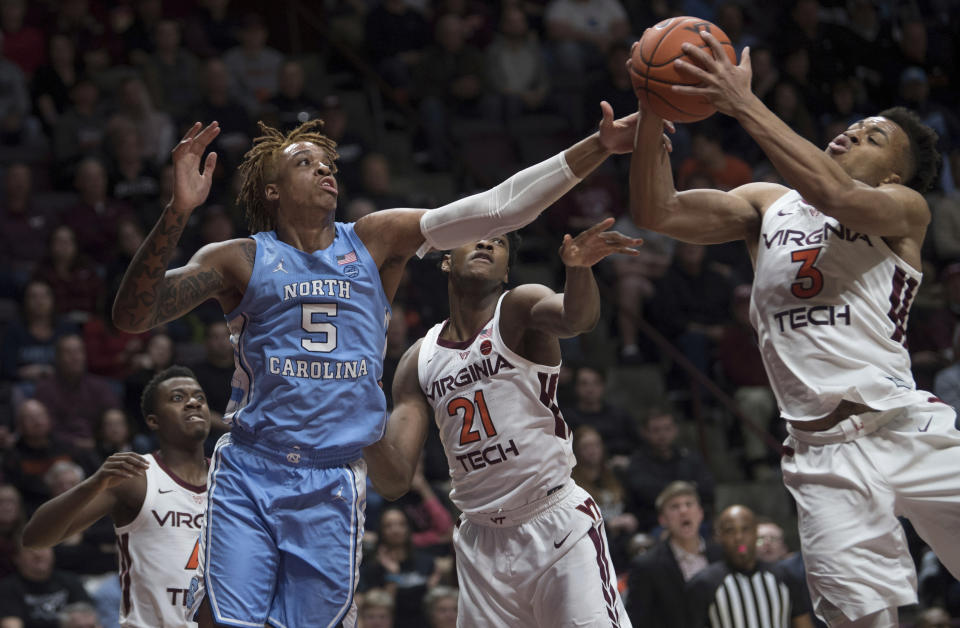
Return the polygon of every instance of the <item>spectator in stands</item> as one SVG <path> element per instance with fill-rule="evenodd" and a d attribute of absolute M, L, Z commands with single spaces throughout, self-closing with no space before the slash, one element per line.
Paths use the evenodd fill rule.
<path fill-rule="evenodd" d="M 151 337 L 149 333 L 132 334 L 119 330 L 113 323 L 110 312 L 115 293 L 108 293 L 101 301 L 98 314 L 89 318 L 83 326 L 82 333 L 87 356 L 87 365 L 90 373 L 121 382 L 148 363 L 151 357 L 145 348 Z"/>
<path fill-rule="evenodd" d="M 501 13 L 499 29 L 495 39 L 485 50 L 486 74 L 491 88 L 500 95 L 504 121 L 508 123 L 515 122 L 520 115 L 530 112 L 538 112 L 544 109 L 550 89 L 550 82 L 545 63 L 544 54 L 536 33 L 529 29 L 526 15 L 520 6 L 504 3 Z"/>
<path fill-rule="evenodd" d="M 33 187 L 33 173 L 29 165 L 22 162 L 13 162 L 7 166 L 4 176 L 3 198 L 0 207 L 0 293 L 11 293 L 20 289 L 35 271 L 46 247 L 50 233 L 58 221 L 54 213 L 35 201 Z"/>
<path fill-rule="evenodd" d="M 774 420 L 778 418 L 777 405 L 767 377 L 749 318 L 751 285 L 742 284 L 733 289 L 732 306 L 732 319 L 725 324 L 717 346 L 718 363 L 732 396 L 745 417 L 755 426 L 763 430 L 769 430 Z M 744 440 L 745 459 L 752 469 L 755 479 L 760 479 L 760 475 L 771 470 L 767 462 L 771 453 L 761 436 L 745 425 L 740 425 Z"/>
<path fill-rule="evenodd" d="M 49 238 L 45 257 L 37 269 L 36 278 L 50 285 L 53 290 L 56 313 L 72 323 L 81 324 L 95 311 L 103 289 L 103 284 L 94 266 L 78 249 L 75 233 L 72 228 L 66 225 L 60 225 L 52 231 Z"/>
<path fill-rule="evenodd" d="M 613 42 L 626 39 L 629 33 L 628 17 L 622 5 L 616 0 L 552 0 L 547 4 L 544 19 L 556 65 L 556 71 L 574 80 L 583 80 L 587 71 L 602 68 L 604 55 Z"/>
<path fill-rule="evenodd" d="M 218 153 L 218 162 L 225 160 L 220 166 L 225 170 L 230 170 L 238 163 L 250 145 L 252 127 L 250 118 L 245 108 L 232 94 L 230 73 L 224 62 L 216 56 L 207 60 L 203 67 L 201 83 L 201 100 L 188 118 L 193 121 L 200 120 L 218 120 L 221 131 L 211 144 L 209 149 Z"/>
<path fill-rule="evenodd" d="M 933 390 L 936 373 L 950 365 L 953 360 L 954 335 L 960 320 L 960 263 L 956 262 L 946 265 L 940 272 L 941 298 L 928 305 L 922 301 L 912 308 L 907 335 L 907 345 L 910 349 L 912 370 L 917 386 L 926 386 L 925 390 Z"/>
<path fill-rule="evenodd" d="M 776 628 L 813 628 L 808 602 L 798 584 L 785 577 L 781 568 L 756 560 L 757 524 L 753 512 L 744 506 L 734 505 L 725 509 L 716 522 L 716 537 L 723 549 L 723 560 L 714 563 L 697 574 L 687 585 L 686 603 L 689 607 L 692 628 L 706 628 L 720 621 L 721 614 L 732 621 L 732 625 L 744 626 L 752 624 L 754 620 L 760 625 Z M 736 597 L 740 604 L 728 604 L 731 595 Z"/>
<path fill-rule="evenodd" d="M 192 367 L 198 382 L 206 393 L 212 419 L 212 425 L 218 425 L 226 409 L 231 393 L 231 383 L 234 371 L 234 348 L 231 340 L 230 331 L 223 319 L 211 321 L 207 324 L 204 337 L 204 352 L 203 361 Z"/>
<path fill-rule="evenodd" d="M 82 530 L 64 539 L 53 548 L 56 563 L 60 568 L 73 574 L 86 576 L 110 573 L 117 569 L 117 539 L 110 517 L 103 517 Z M 86 474 L 80 465 L 72 461 L 58 461 L 49 469 L 44 478 L 50 498 L 55 498 L 78 485 L 85 479 Z"/>
<path fill-rule="evenodd" d="M 439 585 L 431 588 L 427 593 L 424 599 L 429 628 L 457 628 L 458 589 L 447 586 Z"/>
<path fill-rule="evenodd" d="M 338 182 L 342 183 L 348 193 L 358 188 L 360 179 L 360 170 L 358 166 L 368 149 L 364 136 L 357 127 L 356 118 L 351 122 L 350 113 L 343 105 L 341 98 L 334 94 L 329 94 L 322 99 L 319 117 L 324 120 L 324 134 L 337 143 L 338 161 Z"/>
<path fill-rule="evenodd" d="M 365 591 L 372 588 L 383 588 L 395 599 L 394 619 L 396 628 L 420 628 L 426 623 L 422 603 L 426 590 L 436 584 L 436 577 L 433 557 L 413 546 L 409 522 L 403 509 L 388 506 L 380 515 L 378 543 L 375 556 L 369 558 L 361 564 L 359 591 Z"/>
<path fill-rule="evenodd" d="M 817 141 L 819 135 L 813 113 L 802 97 L 803 92 L 801 87 L 789 80 L 782 80 L 774 87 L 770 101 L 770 107 L 773 111 L 777 115 L 797 133 L 811 142 Z"/>
<path fill-rule="evenodd" d="M 239 34 L 240 45 L 229 50 L 221 58 L 228 69 L 233 80 L 234 93 L 239 102 L 244 105 L 251 115 L 256 115 L 264 104 L 277 92 L 279 72 L 284 59 L 284 55 L 267 45 L 269 32 L 261 16 L 256 13 L 248 13 L 244 16 Z"/>
<path fill-rule="evenodd" d="M 390 162 L 384 154 L 377 152 L 369 152 L 362 158 L 360 165 L 360 187 L 350 192 L 351 197 L 367 199 L 378 209 L 409 206 L 409 202 L 404 196 L 396 192 L 392 180 L 391 166 Z"/>
<path fill-rule="evenodd" d="M 704 516 L 695 485 L 682 481 L 671 482 L 657 497 L 656 502 L 659 524 L 664 528 L 665 537 L 633 561 L 630 570 L 626 608 L 633 625 L 645 628 L 683 628 L 689 626 L 686 610 L 685 584 L 710 564 L 722 558 L 722 548 L 701 536 L 700 529 Z"/>
<path fill-rule="evenodd" d="M 3 469 L 5 478 L 19 488 L 23 499 L 23 506 L 28 514 L 50 497 L 43 477 L 56 462 L 70 461 L 70 448 L 61 438 L 59 434 L 54 434 L 48 409 L 41 403 L 30 398 L 20 403 L 16 411 L 16 439 L 10 449 L 4 452 L 3 461 Z"/>
<path fill-rule="evenodd" d="M 77 576 L 54 567 L 54 552 L 51 548 L 35 549 L 20 547 L 15 558 L 17 572 L 0 581 L 0 625 L 21 628 L 59 628 L 59 613 L 70 604 L 77 602 L 89 602 L 90 600 Z"/>
<path fill-rule="evenodd" d="M 600 433 L 588 423 L 573 430 L 573 451 L 577 461 L 570 475 L 578 485 L 589 493 L 600 509 L 610 546 L 610 552 L 615 570 L 619 572 L 627 563 L 627 549 L 630 539 L 637 529 L 638 522 L 634 515 L 626 511 L 626 492 L 606 455 L 604 441 Z"/>
<path fill-rule="evenodd" d="M 689 189 L 689 179 L 696 175 L 705 175 L 713 182 L 715 187 L 722 190 L 730 190 L 752 181 L 752 172 L 750 166 L 741 159 L 724 151 L 721 141 L 721 132 L 719 127 L 710 119 L 695 124 L 691 133 L 691 156 L 681 163 L 677 176 L 677 182 L 680 189 Z"/>
<path fill-rule="evenodd" d="M 70 105 L 58 119 L 52 130 L 54 156 L 60 172 L 54 173 L 56 182 L 66 187 L 71 182 L 67 173 L 73 173 L 79 161 L 86 157 L 95 157 L 102 154 L 107 122 L 100 100 L 99 88 L 94 81 L 86 77 L 80 77 L 70 89 Z"/>
<path fill-rule="evenodd" d="M 270 119 L 270 124 L 284 132 L 288 132 L 308 120 L 319 117 L 320 106 L 305 89 L 305 71 L 302 63 L 294 59 L 288 59 L 280 66 L 277 92 L 264 104 L 263 111 Z"/>
<path fill-rule="evenodd" d="M 73 447 L 90 450 L 94 448 L 93 430 L 98 418 L 107 407 L 121 407 L 120 401 L 106 379 L 87 372 L 85 347 L 81 336 L 72 334 L 61 337 L 56 344 L 55 375 L 37 384 L 36 398 L 45 405 L 53 418 L 57 434 L 68 440 Z"/>
<path fill-rule="evenodd" d="M 28 80 L 37 68 L 43 64 L 46 56 L 46 43 L 43 31 L 35 26 L 26 23 L 27 6 L 25 0 L 3 0 L 0 4 L 0 31 L 2 31 L 2 56 L 18 65 Z"/>
<path fill-rule="evenodd" d="M 698 454 L 676 443 L 679 433 L 672 409 L 665 407 L 655 407 L 650 409 L 642 423 L 640 432 L 645 444 L 637 449 L 631 457 L 624 479 L 631 502 L 630 511 L 637 516 L 640 531 L 648 531 L 657 525 L 659 515 L 656 505 L 656 497 L 673 481 L 682 480 L 695 484 L 702 505 L 708 514 L 712 511 L 714 499 L 714 480 L 711 472 Z"/>
<path fill-rule="evenodd" d="M 14 558 L 26 518 L 22 498 L 19 490 L 13 484 L 0 484 L 0 580 L 15 572 Z"/>
<path fill-rule="evenodd" d="M 181 31 L 180 22 L 172 19 L 161 19 L 156 26 L 155 36 L 156 50 L 146 58 L 143 68 L 144 79 L 152 100 L 157 108 L 167 113 L 180 123 L 188 122 L 184 117 L 194 107 L 198 99 L 199 90 L 200 68 L 199 61 L 193 53 L 181 46 Z"/>
<path fill-rule="evenodd" d="M 97 613 L 97 609 L 89 603 L 83 602 L 76 602 L 66 606 L 60 613 L 59 618 L 59 628 L 103 628 Z"/>
<path fill-rule="evenodd" d="M 48 284 L 40 280 L 34 280 L 27 284 L 24 294 L 20 319 L 10 322 L 4 334 L 0 359 L 3 379 L 25 383 L 29 385 L 23 392 L 32 393 L 34 384 L 41 379 L 52 375 L 54 370 L 55 344 L 58 338 L 72 331 L 73 327 L 61 321 L 56 315 L 53 291 Z"/>
<path fill-rule="evenodd" d="M 587 425 L 595 429 L 599 434 L 611 457 L 611 463 L 614 468 L 623 469 L 629 461 L 629 456 L 640 444 L 636 422 L 628 412 L 606 400 L 606 374 L 603 370 L 589 366 L 582 366 L 576 370 L 574 385 L 574 402 L 573 406 L 562 407 L 563 416 L 569 426 L 575 430 L 579 427 Z"/>
<path fill-rule="evenodd" d="M 450 129 L 460 118 L 480 118 L 490 120 L 496 119 L 496 97 L 486 89 L 484 57 L 480 50 L 465 41 L 462 17 L 452 14 L 440 16 L 436 23 L 434 44 L 427 49 L 415 72 L 416 93 L 420 98 L 420 114 L 430 153 L 432 166 L 439 170 L 447 169 L 452 158 Z"/>
<path fill-rule="evenodd" d="M 960 325 L 957 325 L 954 330 L 953 343 L 953 354 L 954 360 L 952 364 L 937 372 L 934 379 L 933 392 L 942 400 L 955 408 L 960 408 Z"/>
<path fill-rule="evenodd" d="M 784 539 L 784 529 L 772 520 L 760 517 L 757 523 L 757 549 L 756 553 L 759 560 L 769 563 L 776 563 L 788 557 L 789 551 Z"/>
<path fill-rule="evenodd" d="M 202 58 L 206 59 L 217 57 L 238 44 L 237 35 L 240 25 L 239 21 L 229 9 L 230 0 L 200 0 L 186 23 L 185 36 L 186 47 Z"/>
<path fill-rule="evenodd" d="M 48 59 L 46 64 L 38 68 L 33 77 L 32 84 L 32 96 L 35 110 L 45 131 L 49 135 L 61 114 L 65 111 L 69 103 L 69 91 L 80 75 L 80 63 L 76 56 L 74 40 L 62 32 L 58 32 L 50 37 L 48 44 Z"/>
<path fill-rule="evenodd" d="M 155 107 L 146 85 L 139 76 L 132 76 L 121 82 L 116 101 L 116 113 L 108 124 L 111 131 L 124 120 L 136 129 L 137 147 L 141 157 L 153 166 L 169 160 L 170 152 L 177 142 L 174 122 L 168 113 Z M 112 146 L 116 158 L 128 159 L 132 156 L 116 154 L 118 147 Z M 120 125 L 126 131 L 126 125 Z"/>
<path fill-rule="evenodd" d="M 433 555 L 446 555 L 450 553 L 454 522 L 450 513 L 436 495 L 424 474 L 423 457 L 418 465 L 411 482 L 411 490 L 389 507 L 402 509 L 410 530 L 410 542 L 414 548 L 421 549 Z"/>
<path fill-rule="evenodd" d="M 399 91 L 397 95 L 406 101 L 411 88 L 414 70 L 423 58 L 423 51 L 429 45 L 431 38 L 429 25 L 422 14 L 410 6 L 406 0 L 383 0 L 370 10 L 366 18 L 364 39 L 366 50 L 376 69 L 392 87 Z"/>
<path fill-rule="evenodd" d="M 677 243 L 673 264 L 656 286 L 656 292 L 648 303 L 647 314 L 650 321 L 663 335 L 676 344 L 677 348 L 703 373 L 709 373 L 716 342 L 720 339 L 723 329 L 723 324 L 729 317 L 732 290 L 726 278 L 705 263 L 706 246 L 687 243 Z M 679 379 L 667 383 L 673 389 L 680 388 Z"/>
<path fill-rule="evenodd" d="M 96 451 L 99 464 L 114 453 L 134 451 L 138 453 L 148 453 L 154 448 L 152 440 L 144 435 L 134 435 L 129 415 L 122 409 L 118 408 L 108 408 L 100 417 L 95 430 L 95 437 L 97 442 Z M 87 470 L 89 474 L 95 472 L 96 468 Z"/>
<path fill-rule="evenodd" d="M 937 607 L 926 609 L 920 613 L 914 628 L 950 628 L 952 622 L 950 617 L 944 609 Z"/>
<path fill-rule="evenodd" d="M 108 192 L 109 184 L 106 168 L 98 157 L 86 157 L 78 164 L 74 178 L 74 186 L 79 196 L 79 203 L 66 210 L 63 215 L 63 224 L 70 228 L 75 235 L 81 254 L 102 263 L 108 261 L 113 251 L 117 238 L 117 226 L 120 220 L 131 215 L 129 206 L 110 197 Z M 138 162 L 139 157 L 133 156 Z"/>
<path fill-rule="evenodd" d="M 13 62 L 7 59 L 0 52 L 0 145 L 9 146 L 16 146 L 37 140 L 39 133 L 39 126 L 36 120 L 30 116 L 31 111 L 30 96 L 27 80 L 21 68 Z"/>
<path fill-rule="evenodd" d="M 138 337 L 142 340 L 142 350 L 132 358 L 131 365 L 135 370 L 128 376 L 122 379 L 124 387 L 124 407 L 129 415 L 138 417 L 138 433 L 147 435 L 152 434 L 145 423 L 141 407 L 141 396 L 147 384 L 155 375 L 169 367 L 174 363 L 174 343 L 168 334 L 160 332 L 150 336 L 146 334 Z"/>
<path fill-rule="evenodd" d="M 365 628 L 394 628 L 395 604 L 393 594 L 381 588 L 367 590 L 364 594 L 358 595 L 361 599 L 358 605 L 359 609 L 359 625 Z"/>
<path fill-rule="evenodd" d="M 114 117 L 111 122 L 108 134 L 109 176 L 110 196 L 119 202 L 129 206 L 134 211 L 142 215 L 144 208 L 155 202 L 160 186 L 157 164 L 145 155 L 142 147 L 143 143 L 138 127 L 125 117 Z M 115 236 L 115 228 L 110 231 Z"/>

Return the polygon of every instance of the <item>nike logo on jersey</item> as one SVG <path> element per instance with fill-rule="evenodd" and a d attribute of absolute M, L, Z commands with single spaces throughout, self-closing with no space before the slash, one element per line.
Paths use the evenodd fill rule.
<path fill-rule="evenodd" d="M 161 494 L 166 494 L 174 491 L 172 490 L 174 489 L 165 490 L 161 489 L 160 488 L 158 492 Z"/>
<path fill-rule="evenodd" d="M 558 542 L 555 541 L 554 544 L 555 548 L 560 548 L 564 543 L 570 535 L 573 532 L 567 532 L 569 533 L 565 536 Z"/>
<path fill-rule="evenodd" d="M 927 432 L 932 421 L 932 415 L 931 415 L 928 420 L 926 424 L 922 427 L 919 427 L 918 430 L 920 432 Z"/>
<path fill-rule="evenodd" d="M 282 259 L 278 262 L 276 266 L 272 271 L 272 273 L 281 272 L 286 273 L 284 274 L 289 274 L 287 270 L 284 267 L 284 260 Z"/>

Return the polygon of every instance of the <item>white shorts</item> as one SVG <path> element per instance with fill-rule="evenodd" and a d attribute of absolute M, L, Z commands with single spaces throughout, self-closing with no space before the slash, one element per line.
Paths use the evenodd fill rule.
<path fill-rule="evenodd" d="M 916 603 L 916 573 L 898 517 L 905 515 L 953 575 L 960 578 L 960 421 L 952 408 L 929 393 L 917 390 L 909 407 L 852 416 L 825 432 L 805 432 L 791 428 L 784 444 L 796 452 L 782 459 L 784 482 L 797 502 L 800 537 L 814 611 L 828 623 L 840 613 L 851 621 L 886 608 Z"/>
<path fill-rule="evenodd" d="M 463 628 L 541 627 L 545 628 L 580 627 L 629 628 L 631 624 L 619 595 L 599 509 L 588 493 L 571 481 L 561 489 L 543 500 L 532 514 L 510 513 L 498 524 L 486 516 L 461 516 L 453 535 L 460 591 L 457 626 Z"/>

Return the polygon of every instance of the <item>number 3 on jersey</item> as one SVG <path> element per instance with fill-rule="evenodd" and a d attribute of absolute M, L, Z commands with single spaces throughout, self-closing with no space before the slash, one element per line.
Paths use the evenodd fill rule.
<path fill-rule="evenodd" d="M 808 249 L 796 250 L 791 252 L 791 261 L 802 263 L 796 274 L 797 281 L 791 284 L 791 292 L 795 297 L 806 299 L 814 297 L 823 290 L 823 276 L 820 270 L 814 266 L 822 247 L 816 247 Z"/>
<path fill-rule="evenodd" d="M 479 430 L 472 427 L 475 413 L 479 413 L 484 431 L 487 437 L 494 437 L 497 433 L 489 414 L 482 390 L 476 390 L 473 401 L 465 397 L 456 397 L 449 402 L 447 407 L 448 415 L 453 417 L 458 416 L 461 410 L 463 411 L 463 422 L 460 439 L 460 445 L 465 445 L 481 440 Z"/>

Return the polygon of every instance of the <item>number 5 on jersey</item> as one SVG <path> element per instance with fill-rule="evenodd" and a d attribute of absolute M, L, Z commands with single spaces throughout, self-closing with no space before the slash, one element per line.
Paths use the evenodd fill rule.
<path fill-rule="evenodd" d="M 477 390 L 472 401 L 465 397 L 456 397 L 449 402 L 447 407 L 448 415 L 454 417 L 458 416 L 463 410 L 463 421 L 460 438 L 460 445 L 465 445 L 481 440 L 479 429 L 474 428 L 473 424 L 475 413 L 479 413 L 484 432 L 488 438 L 496 435 L 497 433 L 489 414 L 482 390 Z"/>

